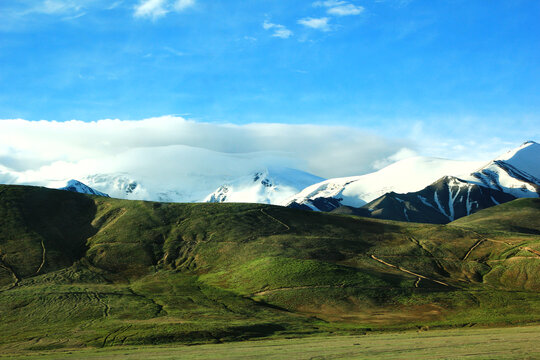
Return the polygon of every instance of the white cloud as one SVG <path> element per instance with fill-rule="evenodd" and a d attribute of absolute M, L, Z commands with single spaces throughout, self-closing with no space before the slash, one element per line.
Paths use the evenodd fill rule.
<path fill-rule="evenodd" d="M 58 15 L 73 15 L 91 7 L 96 6 L 95 2 L 98 0 L 44 0 L 46 1 L 32 2 L 20 2 L 17 7 L 13 8 L 11 12 L 7 11 L 11 17 L 23 17 L 27 15 L 35 14 Z"/>
<path fill-rule="evenodd" d="M 319 7 L 323 7 L 327 8 L 327 13 L 331 15 L 338 16 L 358 15 L 364 11 L 364 7 L 352 4 L 346 1 L 328 0 L 326 1 L 317 1 L 313 3 L 314 6 Z"/>
<path fill-rule="evenodd" d="M 176 49 L 169 47 L 165 46 L 167 47 L 162 48 L 166 51 L 176 56 L 181 57 L 187 55 L 184 52 L 176 50 Z"/>
<path fill-rule="evenodd" d="M 53 186 L 61 186 L 64 181 L 73 178 L 81 179 L 92 174 L 124 173 L 138 180 L 142 179 L 147 183 L 166 185 L 171 184 L 183 191 L 190 192 L 191 201 L 203 197 L 220 185 L 224 180 L 246 175 L 270 166 L 297 168 L 324 177 L 331 177 L 363 174 L 373 170 L 372 164 L 393 155 L 401 149 L 413 146 L 406 141 L 386 139 L 356 128 L 336 126 L 298 125 L 260 123 L 243 125 L 201 123 L 171 116 L 140 120 L 140 121 L 104 120 L 92 122 L 73 121 L 63 122 L 12 120 L 0 120 L 0 182 L 19 183 Z"/>
<path fill-rule="evenodd" d="M 323 31 L 330 31 L 330 25 L 328 24 L 329 18 L 325 17 L 321 17 L 323 18 L 306 18 L 298 20 L 298 23 L 304 26 L 315 29 Z"/>
<path fill-rule="evenodd" d="M 271 23 L 267 21 L 264 21 L 263 26 L 264 30 L 273 30 L 273 32 L 272 36 L 275 37 L 280 37 L 278 38 L 286 39 L 293 35 L 292 31 L 288 29 L 283 25 Z"/>
<path fill-rule="evenodd" d="M 168 13 L 173 11 L 177 12 L 181 12 L 191 7 L 195 6 L 196 2 L 195 0 L 178 0 L 174 1 L 168 0 L 142 0 L 135 7 L 134 17 L 146 17 L 156 19 L 164 16 Z"/>
<path fill-rule="evenodd" d="M 193 7 L 195 4 L 195 0 L 177 0 L 174 5 L 174 9 L 177 11 L 182 11 L 190 7 Z"/>
<path fill-rule="evenodd" d="M 60 13 L 65 13 L 71 11 L 76 11 L 80 10 L 82 6 L 80 2 L 73 1 L 51 0 L 45 0 L 41 5 L 36 8 L 36 10 L 41 10 L 41 12 L 49 14 Z"/>
<path fill-rule="evenodd" d="M 330 14 L 340 16 L 354 15 L 358 15 L 363 12 L 364 8 L 360 6 L 356 6 L 352 4 L 345 4 L 347 5 L 338 6 L 330 8 L 326 11 Z"/>
<path fill-rule="evenodd" d="M 134 17 L 150 17 L 156 19 L 165 15 L 168 13 L 166 6 L 167 5 L 166 0 L 142 0 L 135 8 Z"/>

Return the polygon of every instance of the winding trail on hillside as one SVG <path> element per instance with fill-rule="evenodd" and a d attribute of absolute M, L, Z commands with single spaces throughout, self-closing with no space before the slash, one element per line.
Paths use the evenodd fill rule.
<path fill-rule="evenodd" d="M 15 272 L 12 267 L 0 259 L 0 268 L 2 268 L 9 272 L 11 275 L 13 279 L 13 283 L 6 289 L 2 290 L 4 291 L 9 290 L 19 285 L 20 279 Z"/>
<path fill-rule="evenodd" d="M 487 240 L 484 238 L 479 240 L 468 250 L 468 251 L 462 259 L 462 261 L 467 260 L 467 259 L 472 252 L 479 246 L 484 242 Z"/>
<path fill-rule="evenodd" d="M 540 252 L 531 248 L 527 247 L 520 247 L 520 249 L 528 251 L 533 254 L 534 254 L 539 257 L 540 257 Z"/>
<path fill-rule="evenodd" d="M 516 247 L 521 250 L 529 252 L 536 256 L 540 257 L 540 251 L 531 248 L 527 246 L 521 246 L 510 243 L 505 241 L 490 239 L 481 234 L 477 233 L 478 232 L 472 231 L 481 239 L 471 247 L 465 256 L 462 260 L 466 260 L 468 257 L 472 252 L 477 247 L 482 243 L 486 241 L 503 244 L 510 247 Z"/>
<path fill-rule="evenodd" d="M 441 281 L 433 279 L 417 273 L 411 271 L 406 269 L 399 266 L 394 265 L 384 261 L 384 260 L 378 258 L 374 255 L 370 255 L 372 259 L 373 259 L 384 265 L 385 265 L 406 273 L 422 279 L 429 280 L 447 287 L 451 286 Z M 418 285 L 419 280 L 418 282 L 414 285 Z"/>
<path fill-rule="evenodd" d="M 276 218 L 271 215 L 270 215 L 266 212 L 265 212 L 263 208 L 260 208 L 260 211 L 265 215 L 273 220 L 277 222 L 286 228 L 286 231 L 289 231 L 290 229 L 290 227 L 288 225 Z"/>
<path fill-rule="evenodd" d="M 0 290 L 0 292 L 9 290 L 19 285 L 21 279 L 19 277 L 10 265 L 8 264 L 2 259 L 4 255 L 4 253 L 0 248 L 0 267 L 10 273 L 13 279 L 13 282 L 8 288 Z"/>
<path fill-rule="evenodd" d="M 46 248 L 43 240 L 41 240 L 42 254 L 42 259 L 41 263 L 35 273 L 35 275 L 38 275 L 42 269 L 45 264 L 46 260 Z"/>

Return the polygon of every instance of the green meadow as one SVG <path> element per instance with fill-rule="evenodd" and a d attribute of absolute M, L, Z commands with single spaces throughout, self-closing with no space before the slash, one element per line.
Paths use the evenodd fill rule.
<path fill-rule="evenodd" d="M 270 358 L 385 358 L 424 358 L 468 356 L 490 358 L 490 348 L 497 358 L 534 358 L 540 319 L 540 199 L 522 199 L 487 209 L 445 225 L 405 223 L 342 215 L 310 212 L 261 204 L 173 204 L 111 199 L 34 187 L 0 185 L 0 350 L 2 354 L 56 358 L 106 358 L 116 355 L 125 358 L 227 358 L 263 356 Z"/>

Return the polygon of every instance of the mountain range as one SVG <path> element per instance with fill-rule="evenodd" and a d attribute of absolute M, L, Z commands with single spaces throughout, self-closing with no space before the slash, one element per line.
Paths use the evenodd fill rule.
<path fill-rule="evenodd" d="M 204 197 L 187 199 L 181 191 L 175 190 L 152 191 L 126 174 L 99 174 L 87 176 L 84 180 L 88 185 L 72 180 L 64 189 L 90 194 L 98 194 L 127 199 L 139 199 L 172 202 L 231 202 L 272 204 L 307 210 L 343 213 L 392 220 L 443 224 L 471 214 L 479 210 L 518 198 L 538 197 L 540 192 L 540 145 L 533 141 L 529 141 L 489 162 L 461 161 L 424 157 L 413 157 L 402 160 L 370 174 L 324 180 L 317 176 L 296 169 L 284 168 L 264 169 L 245 176 L 227 181 Z M 74 187 L 73 183 L 81 184 Z"/>

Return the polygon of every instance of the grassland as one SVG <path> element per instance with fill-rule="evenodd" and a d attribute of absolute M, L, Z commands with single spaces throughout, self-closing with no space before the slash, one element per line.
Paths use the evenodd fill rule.
<path fill-rule="evenodd" d="M 33 187 L 0 186 L 0 349 L 5 353 L 52 351 L 59 349 L 124 347 L 163 344 L 209 344 L 263 338 L 282 340 L 287 337 L 368 334 L 375 331 L 521 325 L 540 322 L 540 244 L 539 227 L 540 203 L 535 199 L 523 199 L 489 209 L 447 225 L 414 224 L 311 212 L 257 204 L 170 204 L 110 199 Z"/>
<path fill-rule="evenodd" d="M 380 333 L 351 336 L 325 336 L 215 344 L 191 346 L 132 346 L 82 350 L 78 349 L 30 352 L 0 355 L 0 359 L 5 358 L 14 359 L 86 359 L 99 360 L 120 358 L 129 360 L 144 359 L 182 359 L 186 360 L 207 359 L 313 359 L 321 360 L 330 359 L 427 359 L 536 359 L 540 357 L 540 326 L 524 326 L 523 327 L 488 329 L 463 329 L 424 331 L 418 332 Z"/>

